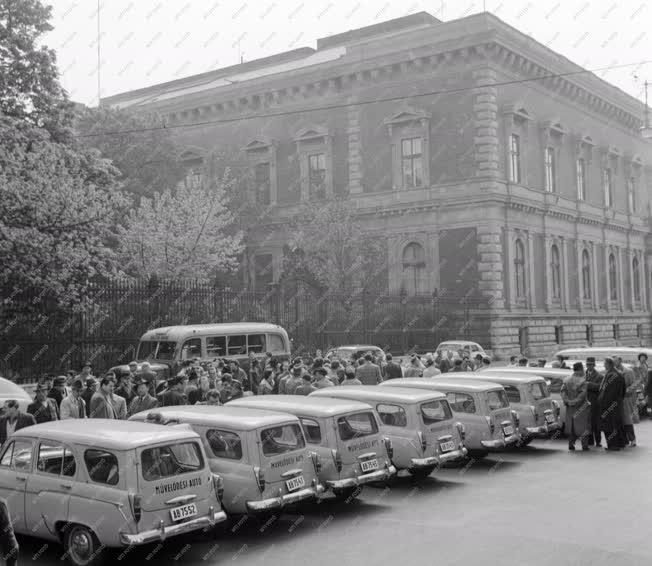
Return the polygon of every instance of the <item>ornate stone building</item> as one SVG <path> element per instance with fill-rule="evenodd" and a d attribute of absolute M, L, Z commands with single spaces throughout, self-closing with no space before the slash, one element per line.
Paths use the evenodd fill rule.
<path fill-rule="evenodd" d="M 425 13 L 421 13 L 318 40 L 317 50 L 307 48 L 107 98 L 103 104 L 160 112 L 170 125 L 203 124 L 177 128 L 179 139 L 187 148 L 190 183 L 202 174 L 196 165 L 228 144 L 252 169 L 251 197 L 271 210 L 250 251 L 249 279 L 256 287 L 274 281 L 280 274 L 286 219 L 297 213 L 300 202 L 345 195 L 365 226 L 387 240 L 387 289 L 415 293 L 481 291 L 492 303 L 479 339 L 499 354 L 517 351 L 549 352 L 559 344 L 650 342 L 652 251 L 649 240 L 652 145 L 641 137 L 643 104 L 489 14 L 479 14 L 444 23 Z"/>

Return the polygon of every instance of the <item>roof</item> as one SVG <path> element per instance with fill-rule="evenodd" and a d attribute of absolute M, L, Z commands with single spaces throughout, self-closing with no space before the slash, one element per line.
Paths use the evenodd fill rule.
<path fill-rule="evenodd" d="M 555 357 L 560 355 L 565 356 L 576 353 L 581 353 L 581 357 L 594 355 L 599 352 L 608 352 L 614 355 L 620 354 L 624 355 L 628 354 L 637 356 L 642 353 L 647 355 L 652 358 L 652 348 L 640 347 L 611 347 L 607 346 L 605 347 L 585 347 L 569 348 L 561 350 L 555 353 Z"/>
<path fill-rule="evenodd" d="M 432 391 L 420 390 L 409 388 L 374 386 L 364 386 L 357 386 L 333 387 L 319 390 L 310 394 L 310 397 L 332 397 L 364 401 L 388 401 L 397 400 L 412 403 L 425 402 L 439 397 L 444 398 L 445 394 Z"/>
<path fill-rule="evenodd" d="M 461 391 L 487 391 L 501 387 L 499 384 L 482 381 L 463 380 L 455 381 L 454 379 L 420 378 L 401 378 L 390 380 L 383 382 L 382 386 L 400 387 L 411 387 L 443 391 L 437 387 L 444 388 L 454 388 Z"/>
<path fill-rule="evenodd" d="M 229 402 L 226 406 L 249 407 L 259 407 L 265 410 L 288 412 L 292 414 L 308 414 L 318 417 L 329 417 L 353 412 L 357 412 L 370 409 L 366 404 L 354 401 L 322 397 L 287 395 L 266 395 L 262 396 L 252 396 L 240 398 Z"/>
<path fill-rule="evenodd" d="M 165 335 L 165 339 L 176 339 L 188 336 L 194 334 L 229 334 L 246 331 L 248 333 L 263 332 L 281 332 L 285 334 L 285 330 L 281 326 L 273 324 L 253 322 L 237 322 L 235 323 L 203 324 L 188 325 L 184 326 L 182 325 L 163 327 L 148 330 L 142 337 L 142 340 L 163 339 L 163 337 L 157 335 Z"/>
<path fill-rule="evenodd" d="M 445 345 L 452 344 L 471 345 L 475 345 L 480 346 L 480 344 L 476 342 L 463 340 L 447 340 L 449 341 L 444 341 L 439 344 L 438 347 Z"/>
<path fill-rule="evenodd" d="M 59 439 L 63 441 L 93 446 L 98 448 L 118 450 L 127 450 L 152 444 L 183 439 L 196 439 L 198 434 L 188 429 L 165 427 L 148 423 L 118 420 L 98 419 L 88 419 L 81 423 L 75 419 L 69 419 L 44 423 L 27 427 L 16 432 L 14 436 Z"/>
<path fill-rule="evenodd" d="M 496 373 L 505 374 L 503 373 L 528 374 L 537 375 L 545 378 L 548 377 L 558 377 L 563 378 L 567 377 L 572 373 L 571 369 L 556 368 L 526 367 L 519 367 L 517 368 L 491 368 L 479 370 L 479 373 L 495 374 Z"/>
<path fill-rule="evenodd" d="M 541 381 L 545 379 L 538 375 L 534 375 L 523 372 L 509 372 L 503 373 L 499 372 L 495 372 L 490 375 L 487 375 L 487 381 L 491 381 L 499 383 L 518 384 L 524 381 L 530 382 Z M 455 377 L 446 378 L 452 380 L 463 379 L 476 380 L 474 381 L 483 380 L 479 377 L 479 373 L 472 373 L 460 372 L 455 374 Z M 431 379 L 438 379 L 437 375 Z"/>
<path fill-rule="evenodd" d="M 358 350 L 371 349 L 382 350 L 382 348 L 378 346 L 373 345 L 355 344 L 353 345 L 348 345 L 338 346 L 330 349 L 333 350 L 338 350 L 345 349 Z"/>
<path fill-rule="evenodd" d="M 133 415 L 132 419 L 143 420 L 151 413 L 158 413 L 165 419 L 178 419 L 180 423 L 197 424 L 205 424 L 217 426 L 226 426 L 240 430 L 252 430 L 267 426 L 275 426 L 297 420 L 294 416 L 270 411 L 229 406 L 189 405 L 187 406 L 176 406 L 156 408 Z"/>
<path fill-rule="evenodd" d="M 0 397 L 8 400 L 13 399 L 17 400 L 24 399 L 28 399 L 31 401 L 31 396 L 19 385 L 7 379 L 0 377 Z"/>

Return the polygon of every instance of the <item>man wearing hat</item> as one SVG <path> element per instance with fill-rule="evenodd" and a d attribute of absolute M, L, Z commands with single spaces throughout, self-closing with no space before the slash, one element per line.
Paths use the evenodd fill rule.
<path fill-rule="evenodd" d="M 186 404 L 186 398 L 183 392 L 184 390 L 184 376 L 176 376 L 167 380 L 167 390 L 160 395 L 160 405 L 164 407 L 167 406 L 178 406 Z"/>
<path fill-rule="evenodd" d="M 433 377 L 442 373 L 436 366 L 434 357 L 432 353 L 428 353 L 426 356 L 426 366 L 423 372 L 422 377 Z"/>
<path fill-rule="evenodd" d="M 599 390 L 598 399 L 601 411 L 601 430 L 604 432 L 607 444 L 606 450 L 621 450 L 624 446 L 624 439 L 621 435 L 623 402 L 626 388 L 624 379 L 621 373 L 616 370 L 614 360 L 609 357 L 605 359 L 605 374 L 601 382 Z"/>
<path fill-rule="evenodd" d="M 147 382 L 141 378 L 137 377 L 135 384 L 136 390 L 136 395 L 131 402 L 128 412 L 129 417 L 137 413 L 158 407 L 158 400 L 154 397 L 150 395 Z"/>
<path fill-rule="evenodd" d="M 141 369 L 139 373 L 139 377 L 143 379 L 148 385 L 148 388 L 150 395 L 155 396 L 156 394 L 156 387 L 157 375 L 151 368 L 149 362 L 143 362 L 141 365 Z"/>
<path fill-rule="evenodd" d="M 71 385 L 71 394 L 63 400 L 61 406 L 61 420 L 68 419 L 82 419 L 87 418 L 87 413 L 85 401 L 81 396 L 83 388 L 83 382 L 79 379 L 75 379 Z"/>
<path fill-rule="evenodd" d="M 18 401 L 14 400 L 9 400 L 4 403 L 5 411 L 4 416 L 0 417 L 0 445 L 4 443 L 8 436 L 21 429 L 36 424 L 35 418 L 31 415 L 21 411 Z"/>
<path fill-rule="evenodd" d="M 87 417 L 90 417 L 90 410 L 91 400 L 93 396 L 96 392 L 98 387 L 98 383 L 97 379 L 93 377 L 88 377 L 85 382 L 85 387 L 81 394 L 81 396 L 85 403 Z"/>
<path fill-rule="evenodd" d="M 460 372 L 464 372 L 465 370 L 463 366 L 463 360 L 459 357 L 455 359 L 453 369 L 450 371 L 453 373 Z"/>
<path fill-rule="evenodd" d="M 76 376 L 76 379 L 80 379 L 84 384 L 88 377 L 92 377 L 92 366 L 90 361 L 85 361 L 83 364 L 81 372 Z"/>
<path fill-rule="evenodd" d="M 538 361 L 538 367 L 543 368 L 545 367 L 546 363 L 546 359 L 540 358 Z"/>
<path fill-rule="evenodd" d="M 289 395 L 293 395 L 298 387 L 303 384 L 302 376 L 308 373 L 304 369 L 301 363 L 296 363 L 292 368 L 291 375 L 285 383 L 284 393 Z"/>
<path fill-rule="evenodd" d="M 318 389 L 312 384 L 312 379 L 309 373 L 307 372 L 302 375 L 302 383 L 295 388 L 294 393 L 296 395 L 300 395 L 307 396 Z M 323 371 L 323 368 L 319 368 L 315 371 Z"/>
<path fill-rule="evenodd" d="M 328 370 L 323 367 L 317 367 L 313 372 L 315 379 L 313 384 L 316 389 L 320 389 L 334 386 L 333 382 L 328 378 Z"/>
<path fill-rule="evenodd" d="M 133 389 L 133 385 L 131 373 L 122 373 L 118 380 L 118 385 L 114 391 L 114 394 L 121 397 L 125 400 L 127 408 L 131 403 L 135 395 Z"/>
<path fill-rule="evenodd" d="M 518 362 L 518 367 L 527 367 L 528 365 L 528 359 L 525 357 L 521 357 Z"/>
<path fill-rule="evenodd" d="M 566 407 L 565 426 L 565 430 L 569 440 L 569 450 L 574 452 L 576 439 L 580 439 L 583 451 L 589 451 L 588 440 L 590 432 L 590 406 L 587 400 L 587 386 L 582 362 L 576 362 L 573 366 L 573 373 L 564 379 L 560 392 L 562 401 Z"/>
<path fill-rule="evenodd" d="M 59 420 L 59 408 L 56 403 L 55 400 L 46 396 L 47 392 L 43 384 L 39 383 L 36 387 L 35 392 L 35 401 L 29 405 L 27 409 L 27 413 L 32 415 L 35 419 L 37 423 L 41 423 Z"/>
<path fill-rule="evenodd" d="M 56 402 L 58 408 L 59 408 L 63 399 L 67 395 L 66 386 L 66 382 L 67 378 L 64 376 L 56 376 L 53 381 L 52 387 L 46 396 L 52 399 Z"/>
<path fill-rule="evenodd" d="M 587 383 L 587 398 L 590 405 L 591 414 L 590 419 L 590 428 L 591 432 L 588 443 L 591 446 L 601 447 L 600 409 L 599 398 L 600 385 L 602 381 L 603 377 L 595 368 L 596 361 L 594 357 L 587 357 L 586 364 L 585 378 Z"/>

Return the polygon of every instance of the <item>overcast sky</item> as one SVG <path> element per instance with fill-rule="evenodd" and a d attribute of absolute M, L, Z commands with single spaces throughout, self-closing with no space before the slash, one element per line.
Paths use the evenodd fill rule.
<path fill-rule="evenodd" d="M 441 0 L 405 2 L 380 0 L 100 0 L 101 96 L 106 96 L 234 64 L 242 57 L 247 61 L 304 46 L 316 48 L 316 38 L 423 11 L 446 21 L 483 11 L 482 0 Z M 518 29 L 586 68 L 593 69 L 652 60 L 652 0 L 486 0 L 486 9 Z M 54 30 L 46 38 L 46 43 L 56 50 L 63 84 L 74 100 L 90 105 L 97 105 L 97 0 L 52 0 Z M 652 63 L 596 73 L 629 93 L 642 99 L 644 79 L 652 81 Z"/>

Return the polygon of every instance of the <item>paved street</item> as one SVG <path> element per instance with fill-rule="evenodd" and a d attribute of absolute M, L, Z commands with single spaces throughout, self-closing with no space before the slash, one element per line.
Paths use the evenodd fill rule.
<path fill-rule="evenodd" d="M 652 466 L 652 420 L 637 425 L 640 446 L 617 454 L 601 451 L 568 453 L 565 441 L 540 441 L 524 451 L 482 461 L 464 469 L 445 469 L 418 486 L 409 478 L 400 478 L 391 489 L 367 488 L 358 502 L 350 504 L 327 501 L 312 508 L 283 514 L 278 522 L 265 527 L 246 520 L 213 539 L 195 536 L 168 541 L 163 547 L 149 546 L 120 557 L 122 563 L 146 563 L 149 559 L 160 564 L 174 564 L 183 556 L 184 565 L 239 563 L 244 564 L 325 565 L 402 564 L 409 558 L 411 563 L 456 565 L 485 564 L 543 566 L 564 564 L 602 566 L 650 565 L 649 526 L 652 522 L 652 510 L 648 471 Z M 60 564 L 60 548 L 23 537 L 21 563 Z"/>

